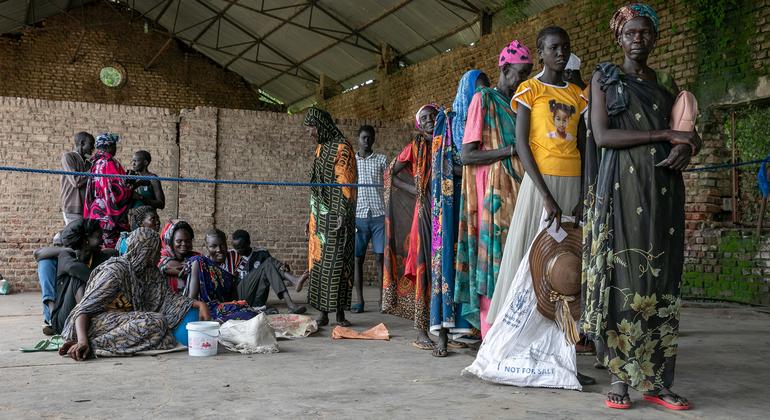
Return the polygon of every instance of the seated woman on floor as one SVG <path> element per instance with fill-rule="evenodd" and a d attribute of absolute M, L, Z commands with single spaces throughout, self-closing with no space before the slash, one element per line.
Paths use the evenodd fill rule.
<path fill-rule="evenodd" d="M 78 361 L 84 360 L 99 350 L 113 354 L 128 355 L 142 351 L 170 349 L 177 345 L 172 331 L 193 307 L 198 310 L 200 320 L 210 320 L 208 306 L 200 301 L 170 293 L 157 266 L 161 238 L 152 229 L 140 227 L 129 236 L 127 254 L 109 260 L 95 269 L 91 276 L 83 298 L 67 318 L 62 336 L 66 341 L 59 351 L 59 355 L 67 355 Z"/>
<path fill-rule="evenodd" d="M 194 232 L 191 226 L 184 220 L 172 220 L 165 225 L 161 233 L 163 243 L 159 268 L 165 277 L 169 287 L 173 293 L 180 293 L 184 291 L 189 275 L 188 267 L 186 261 L 190 258 L 201 254 L 193 251 L 193 246 Z"/>
<path fill-rule="evenodd" d="M 164 272 L 170 287 L 174 292 L 180 292 L 191 298 L 198 299 L 206 303 L 211 313 L 212 319 L 222 323 L 232 319 L 245 320 L 250 319 L 259 314 L 258 310 L 252 308 L 244 301 L 237 301 L 238 296 L 235 277 L 210 258 L 192 251 L 192 241 L 195 236 L 191 226 L 184 221 L 177 220 L 169 223 L 163 230 L 164 248 L 161 253 L 160 269 Z"/>
<path fill-rule="evenodd" d="M 131 231 L 135 230 L 139 227 L 146 227 L 152 229 L 157 232 L 160 230 L 160 220 L 155 208 L 150 206 L 145 205 L 129 210 L 129 218 Z M 120 255 L 126 254 L 127 246 L 127 239 L 131 232 L 121 232 L 116 249 L 117 249 Z"/>
<path fill-rule="evenodd" d="M 261 311 L 251 307 L 245 300 L 238 300 L 237 279 L 231 272 L 222 266 L 225 262 L 226 244 L 220 246 L 217 241 L 225 235 L 216 229 L 206 234 L 206 256 L 201 255 L 193 257 L 188 260 L 189 268 L 189 276 L 185 293 L 189 297 L 201 300 L 209 305 L 213 319 L 223 323 L 229 320 L 246 320 L 258 315 Z M 214 245 L 210 239 L 214 238 Z"/>
<path fill-rule="evenodd" d="M 114 252 L 106 252 L 102 250 L 102 230 L 98 221 L 89 219 L 77 219 L 66 226 L 60 236 L 63 247 L 58 254 L 56 267 L 55 298 L 50 304 L 50 326 L 53 333 L 61 333 L 68 316 L 77 303 L 82 299 L 91 271 L 114 255 Z"/>

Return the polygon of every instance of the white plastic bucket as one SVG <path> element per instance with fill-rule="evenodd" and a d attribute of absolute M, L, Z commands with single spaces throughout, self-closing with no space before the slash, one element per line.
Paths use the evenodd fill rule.
<path fill-rule="evenodd" d="M 188 332 L 188 354 L 191 356 L 213 356 L 217 354 L 218 347 L 219 323 L 214 321 L 198 321 L 189 323 L 185 326 Z"/>

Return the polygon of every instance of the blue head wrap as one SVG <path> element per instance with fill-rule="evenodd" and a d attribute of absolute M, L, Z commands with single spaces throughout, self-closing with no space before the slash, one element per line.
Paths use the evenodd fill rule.
<path fill-rule="evenodd" d="M 95 146 L 98 148 L 107 146 L 112 144 L 116 144 L 120 139 L 118 135 L 114 133 L 102 133 L 97 136 L 95 140 Z"/>
<path fill-rule="evenodd" d="M 469 106 L 475 92 L 475 84 L 482 71 L 474 69 L 467 72 L 463 75 L 459 82 L 455 99 L 452 106 L 452 110 L 455 114 L 452 124 L 452 131 L 453 141 L 459 153 L 462 147 L 462 141 L 464 133 L 465 124 L 467 119 Z"/>

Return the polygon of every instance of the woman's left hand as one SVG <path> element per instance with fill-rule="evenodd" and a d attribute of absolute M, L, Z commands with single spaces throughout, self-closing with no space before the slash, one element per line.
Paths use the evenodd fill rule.
<path fill-rule="evenodd" d="M 83 342 L 78 341 L 78 342 L 70 347 L 67 353 L 69 357 L 70 357 L 74 360 L 79 361 L 84 361 L 89 356 L 90 352 L 90 347 L 87 341 Z"/>
<path fill-rule="evenodd" d="M 682 171 L 689 165 L 692 151 L 690 145 L 686 144 L 678 144 L 673 147 L 670 152 L 668 157 L 656 165 L 658 167 L 663 167 L 678 171 Z"/>

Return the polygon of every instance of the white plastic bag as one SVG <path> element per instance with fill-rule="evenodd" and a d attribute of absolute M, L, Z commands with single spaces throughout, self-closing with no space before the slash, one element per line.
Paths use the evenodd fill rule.
<path fill-rule="evenodd" d="M 254 354 L 275 353 L 279 351 L 274 331 L 267 321 L 267 317 L 264 313 L 260 313 L 259 315 L 249 320 L 231 320 L 224 323 L 219 330 L 220 334 L 218 340 L 223 345 L 229 350 L 239 352 L 245 354 Z"/>
<path fill-rule="evenodd" d="M 286 314 L 267 315 L 268 322 L 275 331 L 276 338 L 281 338 L 290 339 L 307 337 L 318 331 L 317 321 L 308 315 Z"/>
<path fill-rule="evenodd" d="M 462 373 L 470 373 L 490 382 L 526 387 L 543 387 L 582 390 L 576 376 L 577 372 L 575 347 L 566 341 L 563 332 L 555 322 L 544 317 L 537 309 L 530 270 L 528 250 L 519 266 L 501 311 L 485 337 L 473 364 L 465 369 Z M 539 230 L 546 228 L 542 222 Z"/>

